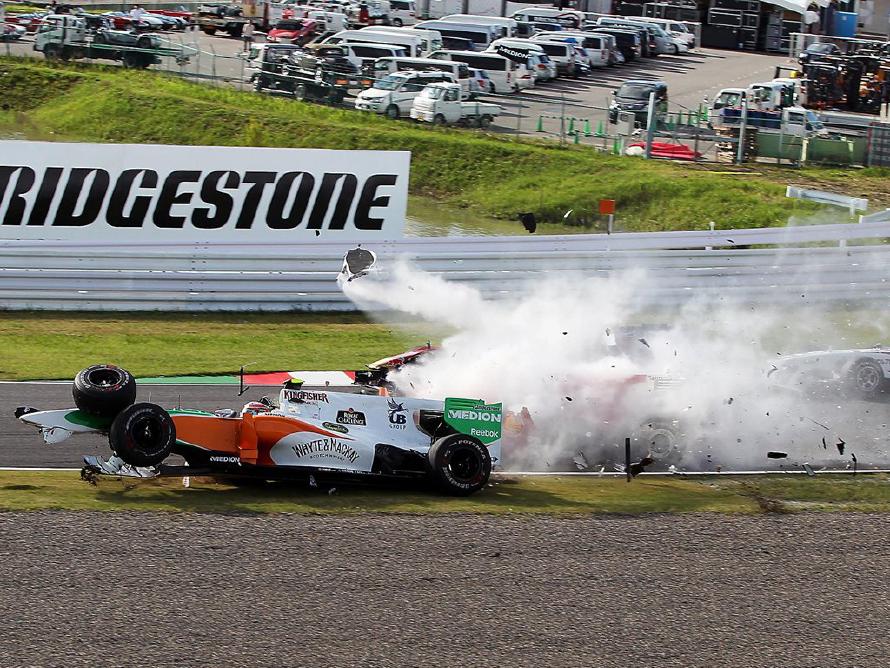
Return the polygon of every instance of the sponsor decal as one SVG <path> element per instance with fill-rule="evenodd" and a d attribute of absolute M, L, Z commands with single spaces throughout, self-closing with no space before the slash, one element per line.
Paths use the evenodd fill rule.
<path fill-rule="evenodd" d="M 326 392 L 316 392 L 300 390 L 285 390 L 285 399 L 288 401 L 298 403 L 316 403 L 320 402 L 325 403 L 330 403 Z"/>
<path fill-rule="evenodd" d="M 501 438 L 502 422 L 502 403 L 487 405 L 480 400 L 453 398 L 447 398 L 445 404 L 444 421 L 459 432 L 475 437 L 484 444 L 489 444 Z"/>
<path fill-rule="evenodd" d="M 229 147 L 140 147 L 139 153 L 120 145 L 69 144 L 59 148 L 41 142 L 1 142 L 0 150 L 0 238 L 79 239 L 113 237 L 186 241 L 254 238 L 260 233 L 316 238 L 321 231 L 374 237 L 397 232 L 406 202 L 409 156 L 403 152 L 249 149 Z"/>
<path fill-rule="evenodd" d="M 240 464 L 240 458 L 236 456 L 211 456 L 208 460 L 212 463 L 229 463 Z"/>
<path fill-rule="evenodd" d="M 336 421 L 339 424 L 344 424 L 354 426 L 366 426 L 366 421 L 365 414 L 361 412 L 355 411 L 351 408 L 343 412 L 342 410 L 337 412 Z"/>
<path fill-rule="evenodd" d="M 527 63 L 530 51 L 531 50 L 506 46 L 502 45 L 496 46 L 496 53 L 514 62 L 523 64 Z"/>
<path fill-rule="evenodd" d="M 403 404 L 397 402 L 391 397 L 387 400 L 389 415 L 388 413 L 389 428 L 397 430 L 402 430 L 406 429 L 407 423 L 407 409 L 405 409 Z"/>
<path fill-rule="evenodd" d="M 341 425 L 329 422 L 323 422 L 322 425 L 325 429 L 336 432 L 345 434 L 349 433 L 349 429 Z"/>
<path fill-rule="evenodd" d="M 294 453 L 298 458 L 311 459 L 317 459 L 332 458 L 351 463 L 354 463 L 359 457 L 359 453 L 352 447 L 348 444 L 335 438 L 320 438 L 302 443 L 293 444 L 291 447 Z"/>

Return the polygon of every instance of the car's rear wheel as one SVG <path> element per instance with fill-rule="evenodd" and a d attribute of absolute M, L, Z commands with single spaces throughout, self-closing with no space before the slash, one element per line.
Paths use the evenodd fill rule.
<path fill-rule="evenodd" d="M 444 126 L 446 122 L 444 115 L 440 114 L 436 114 L 433 120 L 433 124 L 437 126 Z"/>
<path fill-rule="evenodd" d="M 867 399 L 875 397 L 883 391 L 884 385 L 884 375 L 881 366 L 875 361 L 871 359 L 863 359 L 854 364 L 850 371 L 849 382 L 854 392 L 861 397 Z"/>
<path fill-rule="evenodd" d="M 462 434 L 452 434 L 435 441 L 429 451 L 428 456 L 432 478 L 440 490 L 447 494 L 457 496 L 466 496 L 477 492 L 486 485 L 490 476 L 492 464 L 490 455 L 486 446 L 473 437 Z"/>
<path fill-rule="evenodd" d="M 109 443 L 111 448 L 122 460 L 133 466 L 153 466 L 160 463 L 170 455 L 176 442 L 176 429 L 172 418 L 162 407 L 149 403 L 139 403 L 129 406 L 119 413 L 113 422 L 109 431 Z"/>
<path fill-rule="evenodd" d="M 492 116 L 488 114 L 483 114 L 479 119 L 478 123 L 480 128 L 485 129 L 489 128 L 493 120 Z"/>
<path fill-rule="evenodd" d="M 392 25 L 396 27 L 402 27 L 403 23 L 401 19 L 397 18 L 393 18 Z"/>
<path fill-rule="evenodd" d="M 400 114 L 398 106 L 394 104 L 392 104 L 387 107 L 386 112 L 386 116 L 391 119 L 395 120 L 399 118 Z"/>
<path fill-rule="evenodd" d="M 72 392 L 76 407 L 85 413 L 101 417 L 112 417 L 134 402 L 136 397 L 136 381 L 128 371 L 115 365 L 94 365 L 80 371 L 75 377 Z"/>

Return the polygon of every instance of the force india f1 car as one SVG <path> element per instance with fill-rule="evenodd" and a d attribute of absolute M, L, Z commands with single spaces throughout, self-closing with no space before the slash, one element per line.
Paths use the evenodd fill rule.
<path fill-rule="evenodd" d="M 73 392 L 76 409 L 40 411 L 27 406 L 16 409 L 16 417 L 40 429 L 46 443 L 56 443 L 78 433 L 106 433 L 114 456 L 107 460 L 85 456 L 85 475 L 105 474 L 150 477 L 158 475 L 215 475 L 266 480 L 410 480 L 432 483 L 445 494 L 469 495 L 486 486 L 493 464 L 500 460 L 502 406 L 471 399 L 449 398 L 442 401 L 388 396 L 384 389 L 370 394 L 304 388 L 301 383 L 285 382 L 276 402 L 270 399 L 246 404 L 240 412 L 229 410 L 213 412 L 178 409 L 169 411 L 150 403 L 136 403 L 136 381 L 128 371 L 108 364 L 86 368 L 75 377 Z M 165 460 L 174 453 L 185 459 L 187 466 L 164 465 Z"/>

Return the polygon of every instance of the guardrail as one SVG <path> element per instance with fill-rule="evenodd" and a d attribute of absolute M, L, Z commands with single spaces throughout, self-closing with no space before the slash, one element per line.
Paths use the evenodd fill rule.
<path fill-rule="evenodd" d="M 421 268 L 450 280 L 475 285 L 483 294 L 495 297 L 526 290 L 529 281 L 558 275 L 571 280 L 608 276 L 628 271 L 644 269 L 649 275 L 635 297 L 642 303 L 673 305 L 698 297 L 723 301 L 764 302 L 886 301 L 890 274 L 890 247 L 881 244 L 798 248 L 738 248 L 744 246 L 823 242 L 835 244 L 861 239 L 877 240 L 890 235 L 890 222 L 757 229 L 555 236 L 418 238 L 364 245 L 376 251 L 384 268 L 398 256 L 408 256 Z M 0 309 L 226 311 L 353 310 L 353 305 L 342 295 L 335 280 L 344 254 L 355 242 L 325 241 L 303 244 L 178 244 L 158 245 L 10 241 L 0 242 Z"/>

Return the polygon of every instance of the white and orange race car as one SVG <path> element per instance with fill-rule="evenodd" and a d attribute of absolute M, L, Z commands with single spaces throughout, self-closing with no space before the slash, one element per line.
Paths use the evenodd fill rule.
<path fill-rule="evenodd" d="M 241 411 L 228 410 L 213 412 L 165 408 L 149 403 L 135 403 L 136 381 L 128 371 L 112 365 L 96 365 L 83 370 L 75 377 L 73 393 L 77 409 L 41 411 L 26 405 L 15 410 L 17 418 L 40 429 L 46 443 L 56 443 L 79 433 L 107 433 L 113 456 L 107 460 L 85 456 L 84 474 L 149 477 L 160 475 L 217 475 L 268 480 L 342 481 L 409 480 L 432 483 L 442 492 L 455 495 L 469 495 L 485 487 L 493 466 L 500 462 L 502 406 L 477 400 L 451 397 L 441 401 L 389 396 L 385 389 L 361 387 L 356 391 L 331 391 L 325 388 L 308 388 L 297 382 L 285 382 L 276 401 L 267 399 L 246 404 Z M 188 466 L 164 465 L 170 455 L 180 455 Z"/>

